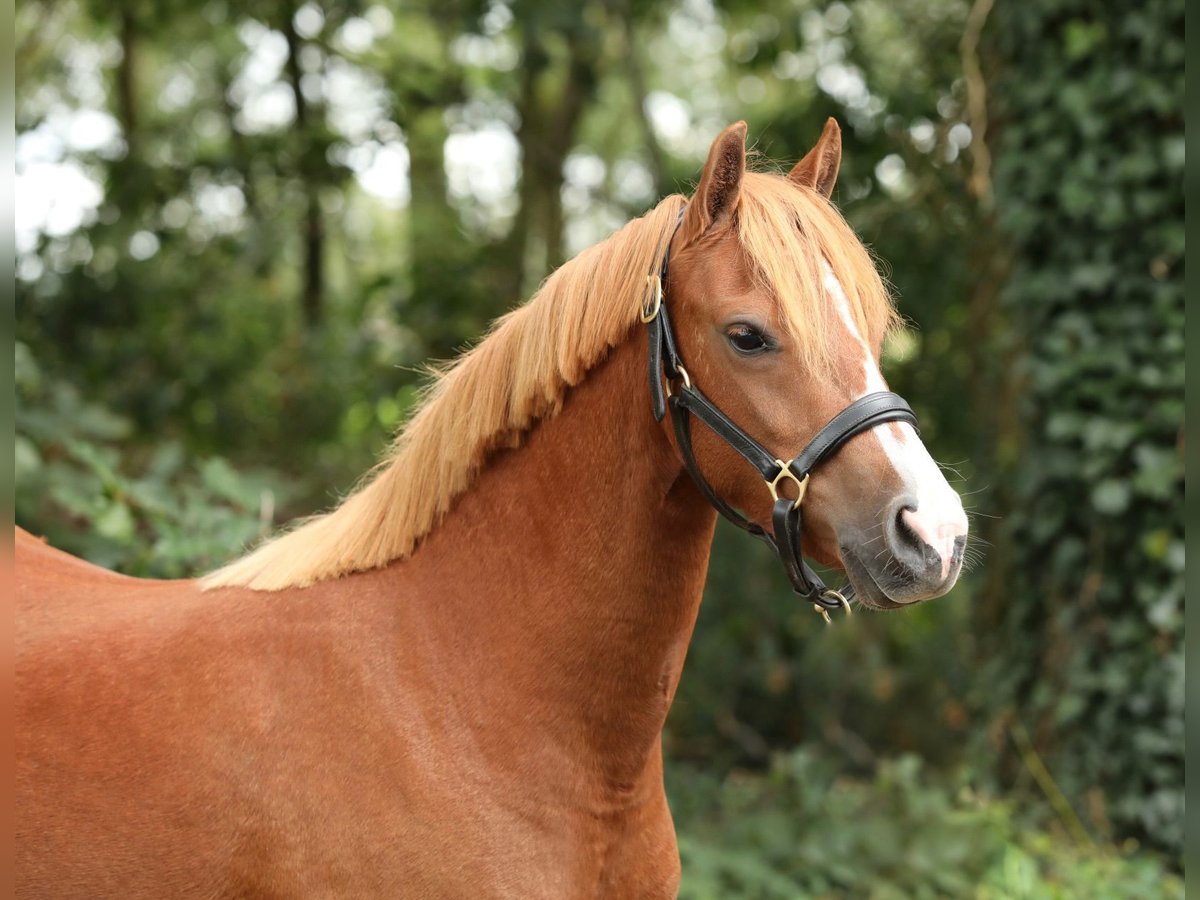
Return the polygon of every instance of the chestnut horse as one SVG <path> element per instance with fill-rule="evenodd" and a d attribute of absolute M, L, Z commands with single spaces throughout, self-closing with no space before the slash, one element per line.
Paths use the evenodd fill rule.
<path fill-rule="evenodd" d="M 664 791 L 660 734 L 674 695 L 701 598 L 716 514 L 687 470 L 671 427 L 654 415 L 647 388 L 648 331 L 638 323 L 648 278 L 670 252 L 671 276 L 665 299 L 690 380 L 748 434 L 785 460 L 855 398 L 885 389 L 876 361 L 896 314 L 867 253 L 828 200 L 840 162 L 841 134 L 831 119 L 817 145 L 787 176 L 746 171 L 744 122 L 730 127 L 715 141 L 693 198 L 671 197 L 554 273 L 531 301 L 499 321 L 486 339 L 440 376 L 384 463 L 344 502 L 200 581 L 150 581 L 105 572 L 18 532 L 17 881 L 22 897 L 180 897 L 671 897 L 680 876 L 676 839 Z M 803 545 L 816 559 L 845 568 L 864 608 L 896 608 L 946 592 L 957 578 L 967 527 L 961 504 L 908 423 L 891 421 L 857 433 L 814 474 L 804 499 Z M 692 453 L 712 492 L 769 532 L 772 500 L 761 476 L 709 428 L 696 427 Z"/>

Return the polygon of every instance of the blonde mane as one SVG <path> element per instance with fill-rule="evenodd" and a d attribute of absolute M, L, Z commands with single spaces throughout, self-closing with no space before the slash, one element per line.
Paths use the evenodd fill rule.
<path fill-rule="evenodd" d="M 685 200 L 677 194 L 562 266 L 550 276 L 530 301 L 499 319 L 484 340 L 440 373 L 387 455 L 355 491 L 330 512 L 312 518 L 202 579 L 204 589 L 238 586 L 267 591 L 298 587 L 381 566 L 410 555 L 425 536 L 435 529 L 498 448 L 516 446 L 537 422 L 556 414 L 569 388 L 579 383 L 610 349 L 626 339 L 637 322 L 647 274 L 657 270 Z M 867 252 L 835 209 L 822 197 L 779 176 L 747 172 L 736 222 L 741 243 L 765 288 L 783 301 L 784 319 L 809 363 L 821 367 L 827 359 L 822 259 L 827 260 L 841 281 L 862 334 L 877 342 L 894 321 L 893 305 Z"/>

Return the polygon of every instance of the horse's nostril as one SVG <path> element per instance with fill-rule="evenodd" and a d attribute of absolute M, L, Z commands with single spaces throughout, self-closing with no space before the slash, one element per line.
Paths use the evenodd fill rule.
<path fill-rule="evenodd" d="M 941 556 L 926 536 L 923 524 L 917 514 L 918 506 L 908 498 L 904 498 L 896 503 L 894 514 L 890 517 L 887 537 L 894 559 L 914 576 L 921 579 L 941 576 L 944 568 Z"/>
<path fill-rule="evenodd" d="M 902 504 L 895 514 L 895 532 L 898 538 L 915 546 L 919 547 L 922 542 L 916 531 L 910 522 L 909 517 L 916 512 L 916 505 Z"/>
<path fill-rule="evenodd" d="M 900 502 L 892 518 L 889 536 L 893 551 L 900 550 L 914 551 L 920 555 L 925 543 L 920 535 L 918 526 L 914 519 L 914 515 L 917 509 L 916 505 L 908 502 Z"/>

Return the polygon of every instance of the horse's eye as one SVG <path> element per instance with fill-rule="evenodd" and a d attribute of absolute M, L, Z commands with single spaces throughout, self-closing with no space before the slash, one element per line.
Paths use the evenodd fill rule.
<path fill-rule="evenodd" d="M 745 324 L 738 324 L 729 328 L 727 332 L 727 338 L 735 349 L 741 354 L 753 354 L 768 349 L 768 343 L 764 335 L 752 326 Z"/>

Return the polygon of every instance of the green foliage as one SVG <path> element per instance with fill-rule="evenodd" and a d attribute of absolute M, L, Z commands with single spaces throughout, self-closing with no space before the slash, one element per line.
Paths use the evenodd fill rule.
<path fill-rule="evenodd" d="M 58 547 L 107 567 L 143 577 L 182 578 L 211 569 L 269 529 L 279 476 L 262 474 L 251 477 L 236 472 L 218 456 L 191 462 L 179 442 L 167 441 L 155 445 L 133 466 L 120 442 L 131 433 L 130 422 L 80 398 L 74 388 L 44 376 L 23 344 L 17 344 L 16 507 L 19 524 Z"/>
<path fill-rule="evenodd" d="M 837 765 L 812 752 L 801 751 L 777 757 L 765 776 L 734 772 L 722 780 L 691 768 L 675 767 L 667 781 L 677 822 L 683 866 L 682 900 L 863 897 L 872 900 L 914 900 L 975 897 L 979 900 L 1066 900 L 1083 897 L 1105 900 L 1183 897 L 1183 883 L 1152 855 L 1128 856 L 1110 848 L 1080 847 L 1061 834 L 1027 827 L 1011 805 L 975 790 L 964 779 L 954 784 L 932 777 L 912 755 L 885 761 L 870 782 L 840 778 Z"/>
<path fill-rule="evenodd" d="M 1065 793 L 1101 834 L 1112 828 L 1176 852 L 1183 845 L 1183 650 L 1184 552 L 1182 426 L 1184 410 L 1183 171 L 1183 7 L 1170 2 L 1124 3 L 1096 21 L 1088 3 L 1046 0 L 997 10 L 990 37 L 1000 73 L 993 86 L 1001 126 L 995 168 L 998 225 L 1011 243 L 1016 263 L 1002 298 L 1014 328 L 1011 347 L 1021 381 L 1020 438 L 998 461 L 1007 467 L 1000 504 L 1008 511 L 997 551 L 1003 559 L 979 622 L 991 637 L 992 673 L 980 702 L 1028 727 Z"/>

